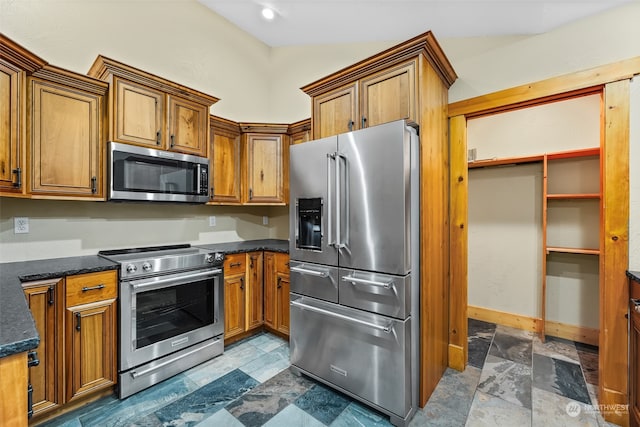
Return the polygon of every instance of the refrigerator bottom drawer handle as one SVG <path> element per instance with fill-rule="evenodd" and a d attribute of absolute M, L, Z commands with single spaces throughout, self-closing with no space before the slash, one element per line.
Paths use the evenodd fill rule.
<path fill-rule="evenodd" d="M 328 277 L 328 273 L 327 272 L 323 272 L 305 269 L 300 267 L 291 267 L 290 270 L 297 273 L 310 275 L 324 278 Z"/>
<path fill-rule="evenodd" d="M 364 279 L 362 279 L 350 276 L 343 276 L 342 279 L 343 281 L 350 282 L 353 284 L 365 284 L 375 286 L 383 287 L 386 289 L 391 289 L 394 283 L 392 281 L 390 282 L 382 282 Z"/>
<path fill-rule="evenodd" d="M 302 309 L 311 311 L 323 314 L 328 316 L 355 323 L 388 333 L 390 333 L 392 329 L 391 325 L 379 325 L 344 315 L 320 308 L 300 303 L 295 301 L 291 301 L 291 305 Z"/>

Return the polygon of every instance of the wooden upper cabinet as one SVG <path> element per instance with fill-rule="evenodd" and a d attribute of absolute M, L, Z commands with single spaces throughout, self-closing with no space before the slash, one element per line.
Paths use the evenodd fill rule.
<path fill-rule="evenodd" d="M 289 126 L 288 133 L 290 136 L 290 141 L 291 145 L 302 143 L 306 142 L 311 140 L 311 119 L 309 118 L 290 124 Z"/>
<path fill-rule="evenodd" d="M 21 78 L 20 71 L 5 64 L 0 60 L 0 190 L 14 192 L 19 191 L 17 171 L 20 166 L 20 129 L 18 125 L 18 118 L 20 114 L 19 98 L 20 78 Z"/>
<path fill-rule="evenodd" d="M 210 203 L 215 204 L 242 204 L 241 189 L 241 146 L 240 129 L 238 123 L 217 117 L 211 115 L 210 122 L 211 133 L 210 137 L 211 145 L 210 151 L 211 167 L 210 171 L 211 199 Z"/>
<path fill-rule="evenodd" d="M 110 140 L 207 157 L 209 147 L 209 108 L 219 99 L 111 59 L 98 55 L 88 74 L 110 83 L 115 89 L 110 92 L 110 116 L 108 134 Z"/>
<path fill-rule="evenodd" d="M 313 117 L 314 139 L 317 139 L 342 133 L 358 128 L 359 124 L 355 122 L 359 120 L 358 113 L 357 82 L 318 96 L 313 98 Z"/>
<path fill-rule="evenodd" d="M 261 204 L 284 204 L 284 139 L 284 135 L 258 134 L 246 134 L 245 136 L 246 191 L 244 202 L 250 204 L 254 203 Z"/>
<path fill-rule="evenodd" d="M 207 148 L 209 128 L 209 107 L 192 101 L 175 96 L 168 96 L 168 121 L 169 127 L 168 131 L 169 147 L 171 150 L 203 156 L 207 156 Z"/>
<path fill-rule="evenodd" d="M 25 180 L 25 169 L 26 137 L 25 132 L 27 103 L 26 88 L 26 77 L 46 65 L 45 61 L 25 49 L 0 33 L 0 195 L 5 196 L 23 195 L 26 191 Z"/>
<path fill-rule="evenodd" d="M 29 193 L 33 196 L 72 198 L 104 198 L 103 183 L 102 151 L 104 139 L 102 123 L 107 85 L 102 82 L 49 66 L 46 66 L 29 78 L 30 108 L 28 118 L 29 159 L 28 166 Z"/>
<path fill-rule="evenodd" d="M 432 84 L 450 87 L 457 78 L 456 74 L 432 33 L 429 31 L 300 88 L 312 98 L 312 116 L 313 140 L 349 131 L 401 119 L 407 119 L 419 124 L 424 121 L 426 111 L 418 111 L 418 104 L 429 92 L 428 86 Z M 433 71 L 435 79 L 429 77 Z"/>
<path fill-rule="evenodd" d="M 115 109 L 116 113 L 115 120 L 115 134 L 113 140 L 120 142 L 151 146 L 158 149 L 162 143 L 162 132 L 165 106 L 164 105 L 164 93 L 141 85 L 114 77 L 115 96 L 116 104 Z"/>
<path fill-rule="evenodd" d="M 361 105 L 361 127 L 367 127 L 402 119 L 415 121 L 416 101 L 416 84 L 415 61 L 409 62 L 377 73 L 360 81 Z"/>

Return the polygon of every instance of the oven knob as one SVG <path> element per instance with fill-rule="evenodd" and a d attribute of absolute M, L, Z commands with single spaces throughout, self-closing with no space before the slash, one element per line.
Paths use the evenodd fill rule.
<path fill-rule="evenodd" d="M 150 271 L 152 268 L 152 267 L 151 263 L 147 262 L 144 262 L 142 266 L 143 270 L 146 272 Z"/>
<path fill-rule="evenodd" d="M 207 254 L 205 257 L 206 262 L 209 263 L 213 263 L 214 261 L 214 256 L 211 254 Z"/>
<path fill-rule="evenodd" d="M 137 266 L 133 264 L 128 264 L 126 267 L 126 271 L 129 273 L 133 273 L 137 271 Z"/>

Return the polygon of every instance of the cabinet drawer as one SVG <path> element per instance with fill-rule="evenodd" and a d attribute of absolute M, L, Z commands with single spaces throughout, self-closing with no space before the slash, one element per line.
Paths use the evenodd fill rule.
<path fill-rule="evenodd" d="M 104 300 L 117 298 L 117 271 L 109 271 L 70 276 L 66 277 L 66 306 L 68 307 Z"/>
<path fill-rule="evenodd" d="M 286 274 L 289 274 L 289 256 L 286 254 L 282 254 L 278 253 L 276 256 L 276 271 Z"/>
<path fill-rule="evenodd" d="M 245 272 L 246 270 L 246 253 L 239 253 L 237 254 L 229 254 L 225 256 L 224 269 L 224 275 L 227 276 Z"/>

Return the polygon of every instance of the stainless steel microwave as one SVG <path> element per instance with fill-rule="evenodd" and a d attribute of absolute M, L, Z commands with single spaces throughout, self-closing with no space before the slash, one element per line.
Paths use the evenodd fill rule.
<path fill-rule="evenodd" d="M 171 202 L 204 203 L 209 200 L 209 162 L 208 158 L 113 142 L 109 142 L 109 199 L 116 201 L 160 201 Z"/>

